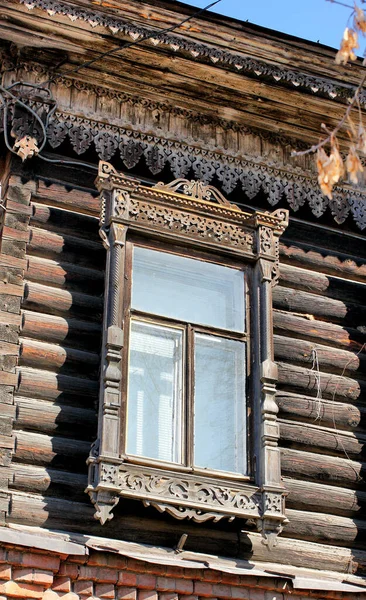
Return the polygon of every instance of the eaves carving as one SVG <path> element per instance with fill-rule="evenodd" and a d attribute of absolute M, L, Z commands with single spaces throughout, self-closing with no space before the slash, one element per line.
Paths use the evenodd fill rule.
<path fill-rule="evenodd" d="M 36 60 L 31 62 L 11 57 L 5 48 L 0 48 L 0 73 L 14 71 L 14 79 L 21 79 L 24 73 L 30 73 L 38 79 L 43 77 L 57 85 L 66 88 L 73 88 L 78 91 L 96 95 L 96 99 L 107 100 L 117 100 L 118 104 L 133 106 L 145 111 L 156 112 L 156 125 L 159 126 L 160 115 L 167 114 L 184 118 L 184 119 L 200 125 L 211 125 L 220 128 L 225 131 L 232 131 L 247 135 L 255 135 L 262 139 L 279 146 L 290 146 L 299 150 L 309 147 L 302 141 L 255 127 L 239 124 L 238 122 L 198 112 L 193 110 L 135 95 L 125 92 L 83 81 L 77 78 L 56 75 Z"/>
<path fill-rule="evenodd" d="M 282 84 L 307 89 L 311 94 L 325 95 L 331 98 L 347 99 L 353 95 L 352 86 L 339 86 L 329 80 L 264 62 L 245 55 L 237 54 L 200 42 L 196 42 L 173 33 L 161 33 L 143 42 L 155 46 L 162 45 L 167 46 L 175 52 L 189 53 L 190 58 L 201 60 L 210 60 L 212 63 L 260 78 L 266 78 Z M 121 33 L 130 37 L 135 41 L 151 33 L 151 29 L 136 25 L 123 19 L 61 1 L 51 0 L 18 0 L 30 10 L 37 8 L 45 11 L 51 16 L 58 14 L 66 16 L 72 21 L 81 20 L 87 23 L 92 27 L 98 26 L 107 28 L 114 34 Z M 366 91 L 360 94 L 361 102 L 366 102 Z"/>
<path fill-rule="evenodd" d="M 362 230 L 366 228 L 366 191 L 338 185 L 331 201 L 321 193 L 315 174 L 301 169 L 269 162 L 257 157 L 233 155 L 219 147 L 216 151 L 206 149 L 203 142 L 192 145 L 127 128 L 107 125 L 69 114 L 56 112 L 47 133 L 50 145 L 55 149 L 68 137 L 76 154 L 81 155 L 93 145 L 101 160 L 109 160 L 118 153 L 127 169 L 131 169 L 144 160 L 151 173 L 156 176 L 168 165 L 175 178 L 184 178 L 192 171 L 195 178 L 209 184 L 216 176 L 222 190 L 227 194 L 240 186 L 250 201 L 261 191 L 265 192 L 269 204 L 274 207 L 284 198 L 294 213 L 307 203 L 315 217 L 319 218 L 329 209 L 336 223 L 341 224 L 351 214 L 357 225 Z M 27 120 L 23 121 L 18 119 L 16 125 L 16 137 L 28 134 Z"/>

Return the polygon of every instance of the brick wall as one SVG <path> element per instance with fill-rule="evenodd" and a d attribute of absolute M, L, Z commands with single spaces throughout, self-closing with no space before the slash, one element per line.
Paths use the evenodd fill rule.
<path fill-rule="evenodd" d="M 296 600 L 330 598 L 359 600 L 366 597 L 366 594 L 348 594 L 333 592 L 310 592 L 306 595 L 292 588 L 290 581 L 283 578 L 278 578 L 251 576 L 238 576 L 207 569 L 187 569 L 162 565 L 156 565 L 110 553 L 92 551 L 90 555 L 82 557 L 69 557 L 60 554 L 3 545 L 0 549 L 0 600 L 5 600 L 14 598 L 53 600 L 196 600 L 209 598 L 213 600 L 288 600 L 295 596 Z"/>

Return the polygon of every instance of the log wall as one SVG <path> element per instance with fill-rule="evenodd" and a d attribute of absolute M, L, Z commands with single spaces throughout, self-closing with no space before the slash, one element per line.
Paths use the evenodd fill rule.
<path fill-rule="evenodd" d="M 16 278 L 19 268 L 24 291 L 21 306 L 19 339 L 4 339 L 4 348 L 13 351 L 12 344 L 16 344 L 19 355 L 17 374 L 13 373 L 15 393 L 11 401 L 15 444 L 12 463 L 8 460 L 2 471 L 11 492 L 9 522 L 174 546 L 182 533 L 188 533 L 187 549 L 317 568 L 364 573 L 366 569 L 365 532 L 366 485 L 364 479 L 366 429 L 365 418 L 366 354 L 362 345 L 364 310 L 363 303 L 366 278 L 363 250 L 359 238 L 293 221 L 280 244 L 281 281 L 274 291 L 275 358 L 279 366 L 278 400 L 281 429 L 282 471 L 285 485 L 289 492 L 287 500 L 288 523 L 277 548 L 270 551 L 247 523 L 193 525 L 177 521 L 132 501 L 121 502 L 111 523 L 102 527 L 93 518 L 94 509 L 84 491 L 87 471 L 85 461 L 95 435 L 103 295 L 104 250 L 98 236 L 98 202 L 91 190 L 80 191 L 54 183 L 48 186 L 40 179 L 33 190 L 29 222 L 15 244 L 7 230 L 3 251 L 13 256 L 14 265 L 2 260 L 9 277 Z"/>

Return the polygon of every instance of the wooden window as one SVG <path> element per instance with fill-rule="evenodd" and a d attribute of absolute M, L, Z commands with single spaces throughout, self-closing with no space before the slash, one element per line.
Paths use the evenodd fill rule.
<path fill-rule="evenodd" d="M 248 335 L 246 329 L 245 302 L 246 286 L 243 266 L 230 266 L 173 253 L 167 249 L 155 249 L 130 243 L 127 245 L 126 260 L 132 266 L 125 291 L 127 298 L 126 328 L 128 335 L 124 359 L 127 366 L 126 385 L 126 420 L 122 432 L 122 452 L 130 457 L 153 460 L 155 464 L 173 463 L 196 471 L 207 470 L 239 474 L 244 476 L 248 474 L 247 445 L 246 350 Z"/>
<path fill-rule="evenodd" d="M 189 518 L 198 522 L 238 517 L 254 519 L 267 544 L 273 544 L 284 523 L 284 490 L 281 481 L 278 441 L 277 407 L 274 399 L 277 368 L 273 361 L 272 289 L 278 278 L 278 239 L 287 224 L 287 212 L 279 209 L 273 213 L 245 213 L 227 201 L 217 189 L 199 182 L 179 180 L 167 185 L 144 186 L 137 180 L 118 173 L 107 163 L 101 163 L 97 184 L 101 192 L 101 235 L 107 251 L 104 327 L 98 438 L 90 453 L 88 492 L 96 508 L 96 516 L 102 523 L 113 517 L 113 508 L 121 497 L 138 499 L 180 519 Z"/>

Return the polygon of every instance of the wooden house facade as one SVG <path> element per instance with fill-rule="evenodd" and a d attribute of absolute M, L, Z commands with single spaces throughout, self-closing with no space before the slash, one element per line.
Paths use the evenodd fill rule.
<path fill-rule="evenodd" d="M 318 141 L 321 123 L 335 127 L 361 77 L 361 64 L 336 66 L 332 49 L 221 16 L 168 0 L 72 0 L 1 0 L 1 147 L 2 207 L 0 270 L 0 479 L 0 595 L 5 598 L 140 600 L 193 600 L 200 598 L 246 600 L 366 597 L 365 370 L 366 186 L 337 185 L 331 201 L 319 191 L 313 155 L 291 156 L 293 150 L 304 150 Z M 119 446 L 126 427 L 123 406 L 126 354 L 122 337 L 123 289 L 129 278 L 127 245 L 144 239 L 154 251 L 167 244 L 176 253 L 215 262 L 217 254 L 231 267 L 244 264 L 248 271 L 248 331 L 230 336 L 249 345 L 250 400 L 245 436 L 248 442 L 248 471 L 244 477 L 211 476 L 209 493 L 206 473 L 183 464 L 178 468 L 129 461 Z M 174 483 L 162 484 L 173 469 Z"/>

